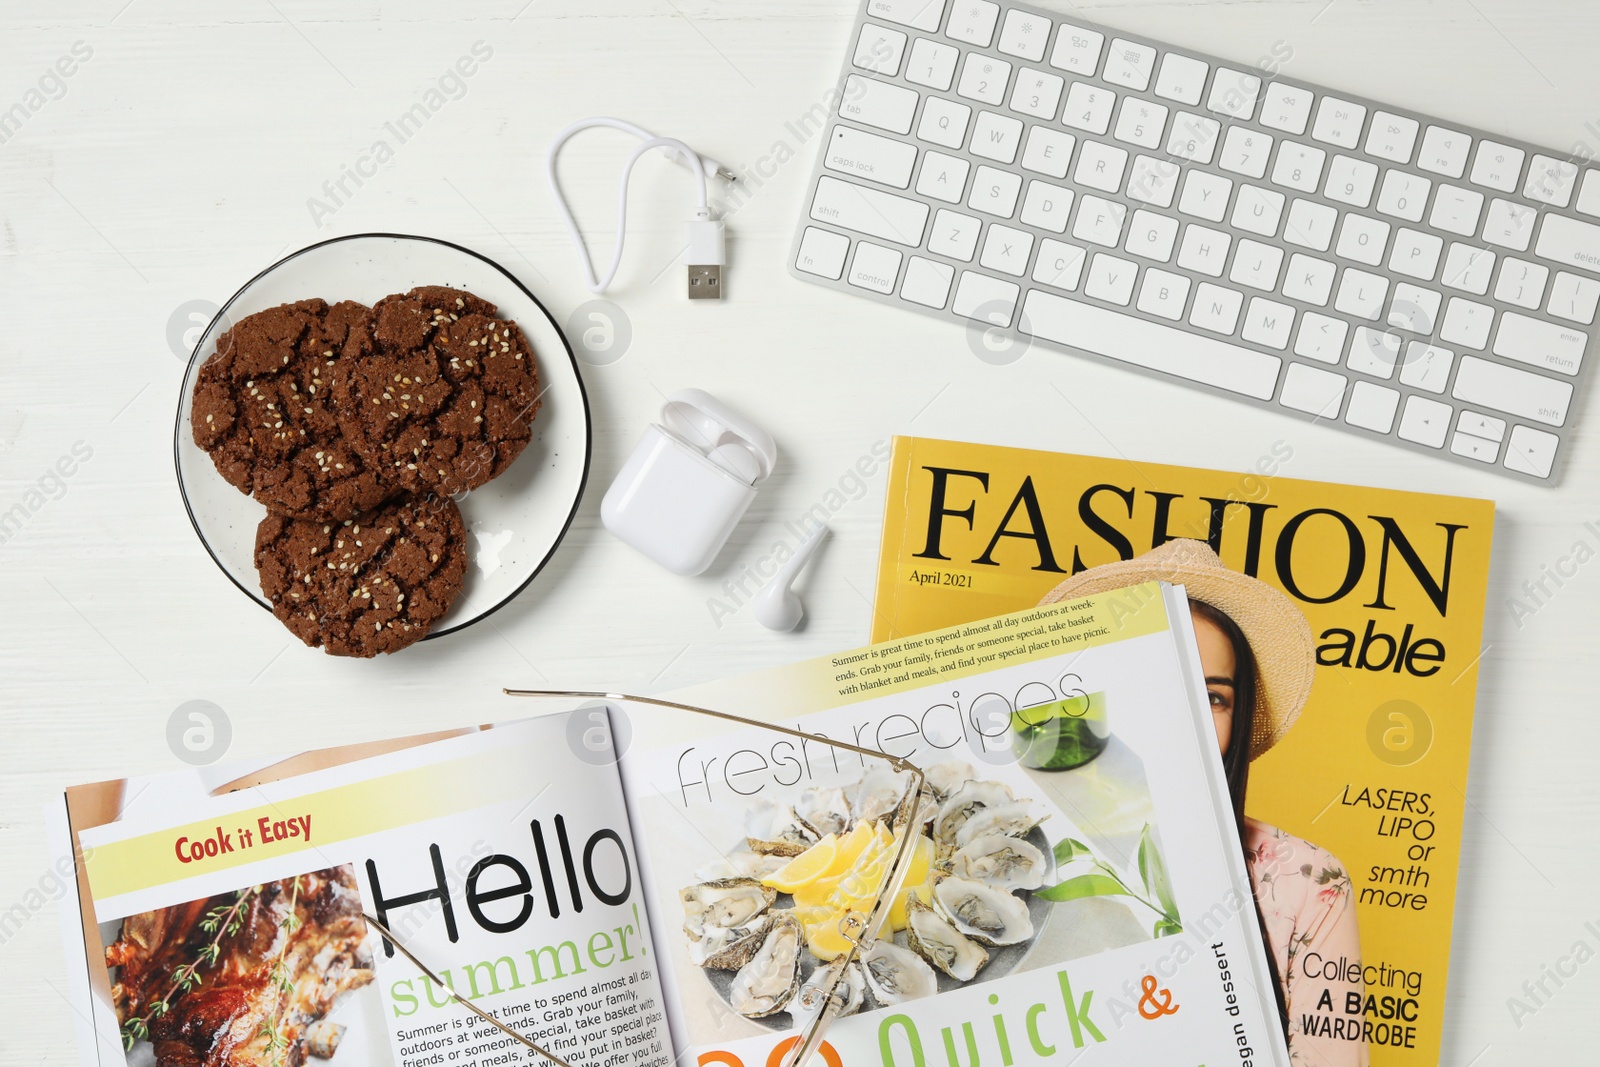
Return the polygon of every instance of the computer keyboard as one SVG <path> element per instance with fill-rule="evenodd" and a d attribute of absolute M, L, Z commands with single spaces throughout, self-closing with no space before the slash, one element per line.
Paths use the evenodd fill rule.
<path fill-rule="evenodd" d="M 957 321 L 979 323 L 1501 474 L 1552 485 L 1583 381 L 1600 292 L 1600 173 L 1577 158 L 1062 15 L 990 0 L 866 0 L 855 26 L 789 267 L 797 278 Z"/>

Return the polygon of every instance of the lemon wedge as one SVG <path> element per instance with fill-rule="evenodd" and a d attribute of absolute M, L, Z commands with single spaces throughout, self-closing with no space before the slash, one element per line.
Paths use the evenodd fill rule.
<path fill-rule="evenodd" d="M 804 852 L 796 856 L 782 867 L 762 879 L 762 883 L 781 892 L 793 894 L 824 877 L 837 859 L 838 841 L 835 835 L 830 833 Z"/>

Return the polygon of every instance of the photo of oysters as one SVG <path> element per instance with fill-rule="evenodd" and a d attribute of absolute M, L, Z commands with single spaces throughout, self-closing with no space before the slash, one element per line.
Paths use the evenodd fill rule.
<path fill-rule="evenodd" d="M 679 890 L 689 959 L 701 968 L 713 990 L 737 1013 L 780 1031 L 803 1024 L 819 1007 L 851 946 L 839 924 L 852 910 L 865 916 L 899 846 L 897 834 L 914 834 L 912 864 L 882 932 L 845 973 L 843 1015 L 889 1006 L 1009 973 L 1022 962 L 1048 915 L 1049 902 L 1032 894 L 1050 880 L 1055 862 L 1041 828 L 1043 809 L 1002 781 L 980 779 L 968 762 L 929 765 L 920 797 L 906 797 L 911 776 L 877 763 L 851 784 L 804 789 L 788 799 L 760 799 L 745 812 L 744 838 L 718 861 L 695 872 L 700 881 Z"/>

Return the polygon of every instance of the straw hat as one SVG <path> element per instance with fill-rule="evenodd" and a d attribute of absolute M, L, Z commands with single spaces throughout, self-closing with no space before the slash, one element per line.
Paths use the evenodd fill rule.
<path fill-rule="evenodd" d="M 1310 694 L 1315 672 L 1314 638 L 1305 616 L 1287 595 L 1261 581 L 1227 568 L 1205 541 L 1175 538 L 1137 558 L 1092 567 L 1060 583 L 1041 600 L 1043 605 L 1156 580 L 1183 585 L 1189 597 L 1205 603 L 1229 616 L 1241 629 L 1257 662 L 1257 687 L 1250 756 L 1253 761 L 1279 741 L 1297 719 Z"/>

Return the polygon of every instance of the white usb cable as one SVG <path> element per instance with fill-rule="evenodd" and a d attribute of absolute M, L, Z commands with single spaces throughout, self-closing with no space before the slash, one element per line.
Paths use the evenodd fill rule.
<path fill-rule="evenodd" d="M 722 294 L 721 268 L 725 263 L 725 244 L 722 220 L 713 218 L 709 207 L 708 180 L 715 176 L 731 182 L 736 175 L 716 161 L 698 153 L 677 138 L 659 137 L 632 123 L 612 117 L 594 117 L 573 123 L 556 136 L 548 149 L 546 161 L 548 183 L 558 211 L 576 247 L 589 291 L 600 295 L 611 285 L 619 269 L 625 240 L 628 190 L 634 164 L 649 151 L 660 148 L 670 159 L 694 173 L 697 185 L 697 207 L 688 225 L 688 295 L 690 299 L 720 299 Z M 618 198 L 617 233 L 612 260 L 604 276 L 598 278 L 581 233 L 561 191 L 557 177 L 557 157 L 564 143 L 579 131 L 602 126 L 632 134 L 643 141 L 627 158 L 621 174 Z"/>

